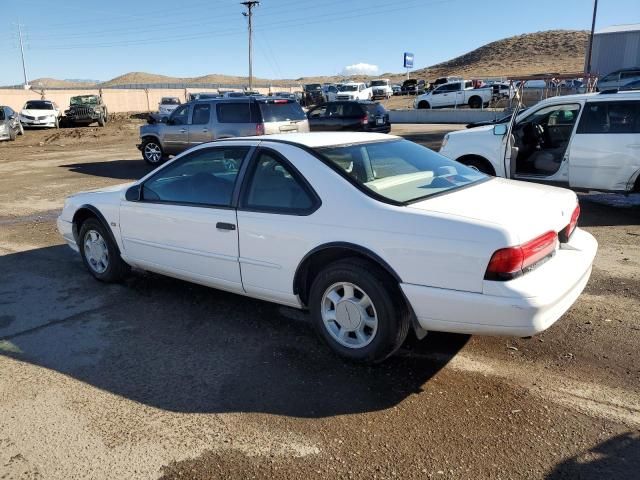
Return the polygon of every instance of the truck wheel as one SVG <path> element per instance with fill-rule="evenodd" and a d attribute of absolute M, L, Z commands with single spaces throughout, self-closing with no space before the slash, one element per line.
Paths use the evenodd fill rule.
<path fill-rule="evenodd" d="M 469 100 L 468 104 L 470 108 L 481 108 L 482 104 L 483 104 L 482 99 L 478 96 L 474 96 L 469 99 Z"/>
<path fill-rule="evenodd" d="M 431 108 L 429 102 L 425 101 L 420 101 L 418 104 L 418 109 L 427 109 Z"/>
<path fill-rule="evenodd" d="M 104 111 L 104 122 L 108 124 L 109 118 L 108 110 L 106 108 Z"/>
<path fill-rule="evenodd" d="M 491 176 L 495 176 L 495 171 L 491 163 L 484 158 L 479 156 L 467 156 L 465 157 L 460 157 L 457 161 L 471 168 L 480 172 Z"/>
<path fill-rule="evenodd" d="M 105 118 L 103 114 L 101 114 L 98 119 L 97 121 L 99 126 L 102 127 L 106 126 L 105 125 Z"/>

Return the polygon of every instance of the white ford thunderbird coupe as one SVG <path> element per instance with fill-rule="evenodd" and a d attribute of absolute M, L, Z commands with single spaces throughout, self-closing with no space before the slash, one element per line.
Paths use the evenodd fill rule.
<path fill-rule="evenodd" d="M 381 361 L 399 348 L 411 327 L 420 337 L 430 330 L 473 334 L 529 336 L 547 329 L 573 304 L 589 279 L 598 244 L 592 236 L 576 226 L 580 211 L 575 193 L 569 190 L 490 177 L 416 144 L 394 136 L 368 133 L 306 133 L 232 139 L 204 144 L 183 153 L 135 183 L 69 196 L 58 220 L 58 228 L 70 247 L 79 252 L 89 272 L 100 281 L 119 281 L 134 267 L 289 306 L 308 309 L 319 334 L 337 353 L 356 361 Z"/>

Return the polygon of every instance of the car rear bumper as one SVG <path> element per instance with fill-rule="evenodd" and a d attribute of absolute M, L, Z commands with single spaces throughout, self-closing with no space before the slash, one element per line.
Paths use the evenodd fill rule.
<path fill-rule="evenodd" d="M 57 227 L 59 232 L 67 243 L 74 251 L 78 252 L 79 250 L 73 231 L 73 226 L 72 222 L 66 221 L 59 217 L 58 216 L 57 223 Z"/>
<path fill-rule="evenodd" d="M 577 228 L 568 244 L 563 244 L 554 257 L 533 271 L 508 282 L 485 281 L 484 293 L 466 292 L 408 284 L 400 284 L 403 292 L 413 308 L 420 326 L 426 330 L 471 334 L 521 336 L 530 336 L 546 330 L 562 316 L 576 300 L 588 282 L 597 249 L 597 241 L 588 233 Z"/>

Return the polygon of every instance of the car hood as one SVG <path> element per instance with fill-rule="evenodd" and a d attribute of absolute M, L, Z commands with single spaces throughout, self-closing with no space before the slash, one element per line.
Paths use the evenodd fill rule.
<path fill-rule="evenodd" d="M 466 218 L 480 223 L 498 226 L 509 232 L 517 243 L 524 243 L 549 231 L 559 232 L 569 224 L 573 212 L 577 204 L 577 196 L 573 191 L 556 187 L 499 178 L 492 178 L 486 181 L 412 204 L 408 208 Z"/>
<path fill-rule="evenodd" d="M 129 183 L 120 184 L 102 188 L 93 190 L 79 192 L 69 196 L 68 199 L 80 199 L 84 197 L 99 195 L 114 195 L 118 196 L 120 192 L 127 190 L 127 189 L 136 182 L 127 182 Z"/>
<path fill-rule="evenodd" d="M 20 113 L 23 115 L 36 116 L 54 115 L 56 114 L 56 110 L 48 110 L 28 109 L 22 109 Z"/>

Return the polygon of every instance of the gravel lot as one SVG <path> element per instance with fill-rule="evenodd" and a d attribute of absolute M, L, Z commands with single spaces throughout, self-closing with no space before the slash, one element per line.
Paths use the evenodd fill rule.
<path fill-rule="evenodd" d="M 29 131 L 15 142 L 0 143 L 0 479 L 299 478 L 459 478 L 638 479 L 640 464 L 640 208 L 624 201 L 617 208 L 603 203 L 616 197 L 583 195 L 581 225 L 595 235 L 601 245 L 590 284 L 574 306 L 549 331 L 530 339 L 429 335 L 422 343 L 411 338 L 398 356 L 377 367 L 354 366 L 337 359 L 316 339 L 304 313 L 139 271 L 121 285 L 100 285 L 84 270 L 79 257 L 62 244 L 54 223 L 66 194 L 136 179 L 149 171 L 136 148 L 138 120 L 120 116 L 103 128 Z M 442 134 L 458 126 L 394 126 L 394 132 L 437 149 Z"/>

